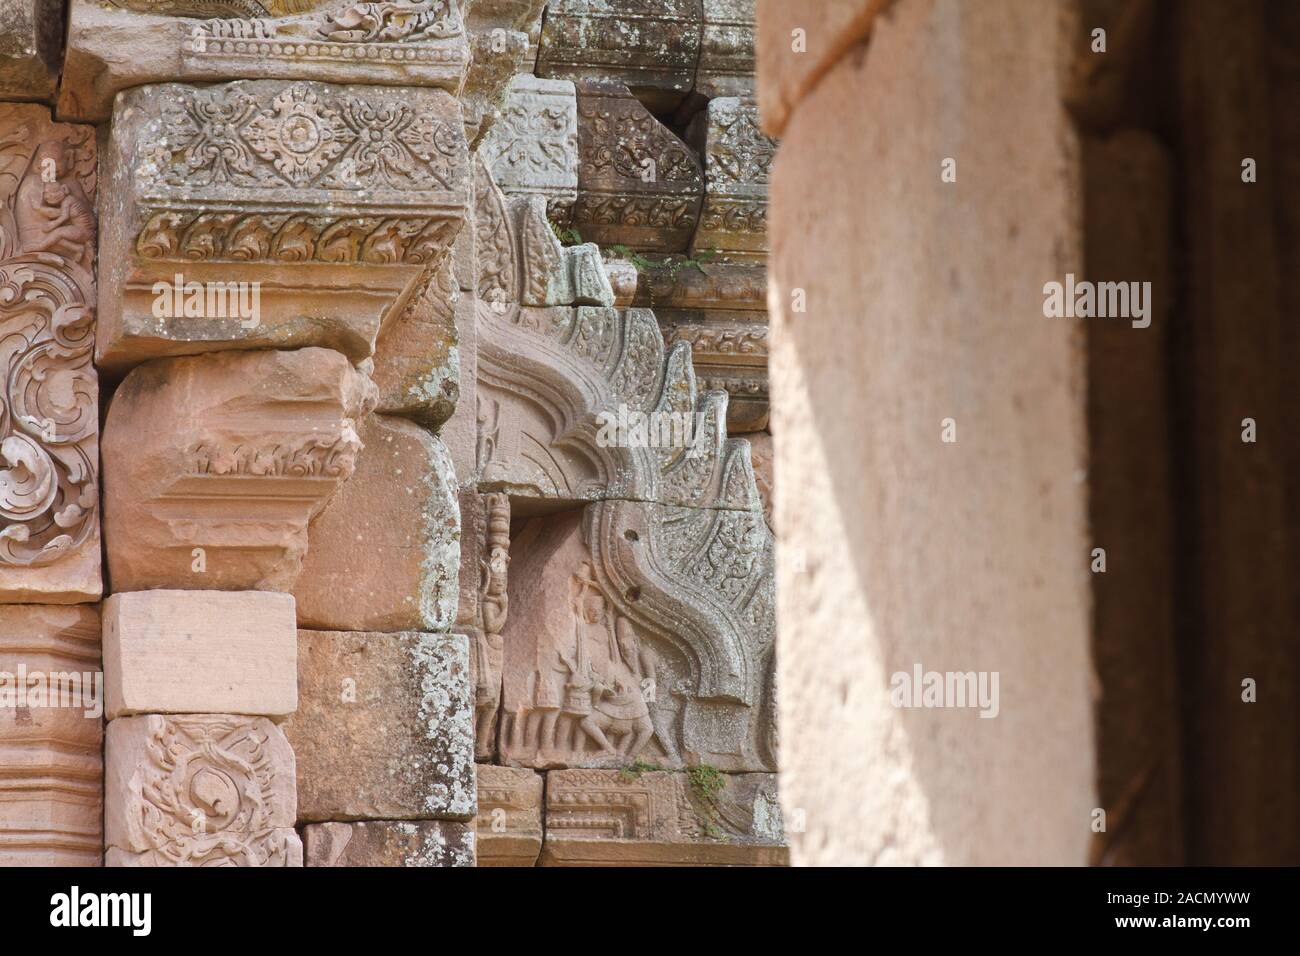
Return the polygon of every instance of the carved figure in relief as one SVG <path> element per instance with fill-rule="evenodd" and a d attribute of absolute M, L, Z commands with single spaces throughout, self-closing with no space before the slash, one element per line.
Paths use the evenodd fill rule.
<path fill-rule="evenodd" d="M 94 246 L 96 223 L 91 204 L 80 184 L 75 179 L 67 178 L 68 167 L 65 146 L 61 141 L 46 141 L 37 146 L 17 191 L 14 212 L 20 246 L 25 253 L 48 252 L 76 262 L 87 268 Z"/>
<path fill-rule="evenodd" d="M 485 480 L 494 464 L 499 470 L 501 464 L 495 460 L 500 424 L 500 407 L 498 402 L 481 396 L 477 398 L 476 419 L 476 462 Z"/>
<path fill-rule="evenodd" d="M 477 657 L 476 680 L 476 741 L 486 742 L 491 740 L 493 722 L 499 707 L 501 691 L 500 671 L 503 652 L 502 630 L 508 616 L 509 516 L 509 500 L 507 494 L 488 494 L 485 499 L 488 516 L 486 543 L 487 559 L 480 561 L 480 586 L 479 617 L 475 643 Z"/>
<path fill-rule="evenodd" d="M 455 6 L 446 0 L 389 0 L 389 2 L 362 2 L 351 5 L 336 15 L 327 15 L 320 31 L 326 38 L 337 41 L 368 42 L 412 39 L 428 34 L 438 37 L 450 35 L 456 28 Z"/>

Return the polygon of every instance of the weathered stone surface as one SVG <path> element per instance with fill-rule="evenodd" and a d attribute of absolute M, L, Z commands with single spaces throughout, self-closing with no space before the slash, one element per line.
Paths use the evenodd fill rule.
<path fill-rule="evenodd" d="M 354 425 L 375 403 L 374 387 L 339 354 L 326 349 L 308 348 L 295 351 L 231 352 L 151 362 L 134 369 L 117 389 L 108 412 L 104 441 L 105 521 L 110 579 L 116 592 L 159 588 L 291 591 L 308 544 L 307 524 L 352 471 L 361 446 Z"/>
<path fill-rule="evenodd" d="M 680 252 L 686 250 L 699 218 L 705 183 L 700 165 L 692 151 L 640 103 L 623 85 L 584 81 L 577 83 L 579 160 L 578 173 L 578 196 L 571 222 L 585 241 L 662 252 Z"/>
<path fill-rule="evenodd" d="M 636 295 L 638 279 L 638 269 L 630 260 L 622 259 L 610 259 L 605 261 L 605 270 L 615 298 L 613 305 L 619 308 L 625 308 L 633 304 Z"/>
<path fill-rule="evenodd" d="M 722 775 L 602 770 L 559 770 L 547 774 L 545 836 L 540 862 L 542 866 L 713 865 L 785 865 L 788 860 L 775 774 Z"/>
<path fill-rule="evenodd" d="M 291 714 L 297 705 L 297 641 L 293 596 L 275 592 L 241 591 L 236 592 L 155 590 L 112 594 L 105 602 L 103 610 L 103 649 L 108 719 L 139 713 L 225 713 L 275 717 Z"/>
<path fill-rule="evenodd" d="M 772 512 L 774 499 L 775 474 L 774 467 L 774 452 L 771 434 L 758 432 L 746 436 L 751 448 L 751 453 L 756 485 L 762 499 L 764 515 L 769 527 L 773 526 Z"/>
<path fill-rule="evenodd" d="M 477 769 L 478 816 L 477 821 L 477 866 L 517 866 L 530 867 L 535 865 L 542 845 L 542 823 L 543 775 L 531 770 L 482 764 Z"/>
<path fill-rule="evenodd" d="M 303 829 L 306 865 L 312 867 L 469 867 L 475 866 L 475 834 L 473 824 L 436 820 L 432 821 L 370 821 L 350 823 L 333 822 L 307 825 Z"/>
<path fill-rule="evenodd" d="M 468 673 L 467 639 L 463 635 L 351 633 L 301 630 L 299 634 L 299 710 L 283 724 L 298 761 L 298 819 L 303 822 L 354 820 L 443 819 L 470 820 L 475 813 L 472 702 Z"/>
<path fill-rule="evenodd" d="M 60 0 L 0 0 L 0 100 L 51 100 L 55 92 L 62 55 L 62 14 Z"/>
<path fill-rule="evenodd" d="M 695 91 L 710 98 L 745 95 L 754 93 L 755 51 L 755 0 L 703 0 L 703 20 L 701 46 L 695 81 Z"/>
<path fill-rule="evenodd" d="M 700 55 L 703 14 L 701 0 L 553 0 L 548 4 L 538 52 L 537 69 L 538 76 L 623 82 L 650 108 L 663 113 L 674 108 L 692 88 Z"/>
<path fill-rule="evenodd" d="M 205 715 L 124 717 L 110 722 L 106 735 L 105 814 L 106 866 L 302 866 L 302 845 L 293 827 L 295 815 L 294 754 L 280 729 L 265 718 L 211 714 Z"/>
<path fill-rule="evenodd" d="M 814 88 L 850 47 L 862 42 L 869 34 L 877 15 L 895 0 L 803 0 L 799 4 L 785 0 L 757 0 L 757 61 L 763 65 L 758 76 L 758 95 L 764 129 L 772 136 L 780 137 L 797 103 Z"/>
<path fill-rule="evenodd" d="M 95 241 L 96 148 L 93 128 L 52 123 L 44 106 L 0 104 L 0 343 L 0 411 L 0 602 L 69 603 L 97 600 L 101 594 L 98 423 L 98 376 L 92 364 L 96 295 L 93 268 Z M 0 9 L 1 16 L 14 10 L 12 3 Z"/>
<path fill-rule="evenodd" d="M 700 143 L 705 159 L 705 199 L 698 226 L 690 245 L 692 255 L 698 256 L 706 250 L 715 250 L 729 260 L 764 260 L 767 250 L 767 195 L 770 168 L 777 144 L 760 130 L 757 107 L 748 99 L 725 97 L 712 100 L 705 112 L 697 115 L 693 139 Z"/>
<path fill-rule="evenodd" d="M 843 57 L 799 106 L 783 137 L 771 188 L 772 426 L 778 472 L 775 517 L 779 532 L 781 797 L 785 811 L 804 810 L 806 831 L 790 835 L 792 860 L 805 864 L 1079 865 L 1086 861 L 1096 780 L 1092 743 L 1095 714 L 1088 684 L 1090 624 L 1083 355 L 1080 324 L 1044 318 L 1042 284 L 1080 273 L 1078 169 L 1073 126 L 1061 107 L 1063 8 L 1055 4 L 901 1 L 877 22 L 865 55 Z M 909 709 L 890 705 L 891 675 L 912 670 L 997 671 L 1003 693 L 997 719 L 981 719 L 973 709 Z M 809 50 L 862 2 L 790 4 L 763 2 L 759 30 L 788 52 L 758 57 L 763 85 L 785 83 L 790 33 L 770 28 L 808 20 Z M 940 162 L 957 142 L 1008 144 L 994 151 L 960 148 L 958 182 L 940 182 Z M 943 441 L 946 418 L 957 441 Z"/>
<path fill-rule="evenodd" d="M 575 87 L 571 81 L 562 79 L 543 79 L 527 74 L 514 76 L 500 116 L 480 146 L 478 153 L 491 171 L 495 181 L 507 195 L 538 195 L 545 199 L 550 220 L 559 224 L 566 223 L 570 217 L 578 189 L 577 107 Z"/>
<path fill-rule="evenodd" d="M 100 669 L 98 609 L 92 606 L 0 606 L 0 866 L 98 866 L 102 852 L 102 684 L 94 684 Z M 33 696 L 39 687 L 45 691 L 40 698 Z M 36 673 L 45 680 L 33 682 Z"/>
<path fill-rule="evenodd" d="M 461 296 L 448 255 L 433 275 L 421 283 L 402 311 L 391 315 L 381 329 L 376 343 L 371 376 L 379 392 L 377 411 L 411 418 L 431 428 L 437 428 L 453 413 L 460 391 L 460 357 L 455 317 Z"/>
<path fill-rule="evenodd" d="M 308 548 L 294 589 L 299 623 L 304 627 L 332 630 L 408 631 L 443 631 L 454 623 L 458 584 L 461 532 L 453 466 L 442 441 L 417 424 L 398 418 L 371 414 L 357 428 L 364 449 L 357 455 L 355 473 L 312 521 L 308 533 Z"/>
<path fill-rule="evenodd" d="M 313 82 L 265 80 L 202 87 L 166 84 L 129 90 L 117 100 L 107 165 L 108 188 L 101 248 L 105 306 L 98 329 L 96 358 L 101 366 L 121 368 L 147 358 L 225 349 L 328 346 L 358 362 L 370 356 L 382 324 L 401 309 L 450 249 L 468 210 L 470 168 L 458 103 L 445 90 L 334 86 Z"/>
<path fill-rule="evenodd" d="M 480 535 L 470 543 L 478 568 L 478 585 L 473 604 L 476 613 L 468 623 L 470 677 L 475 697 L 475 757 L 480 760 L 491 760 L 496 754 L 497 720 L 501 696 L 503 649 L 502 631 L 508 616 L 508 577 L 510 534 L 510 511 L 508 495 L 497 493 L 481 497 L 480 505 Z"/>
<path fill-rule="evenodd" d="M 204 82 L 250 78 L 302 79 L 402 87 L 438 87 L 455 94 L 465 75 L 471 53 L 456 0 L 434 0 L 424 3 L 402 0 L 377 9 L 361 3 L 315 0 L 281 3 L 276 0 L 230 0 L 226 2 L 170 2 L 71 0 L 67 58 L 59 105 L 60 117 L 96 122 L 108 119 L 115 93 L 130 87 L 171 79 Z"/>
<path fill-rule="evenodd" d="M 771 621 L 748 609 L 748 627 L 727 619 L 708 603 L 703 590 L 687 595 L 682 587 L 660 600 L 652 593 L 651 576 L 633 568 L 653 533 L 643 525 L 626 529 L 597 505 L 580 512 L 530 520 L 512 540 L 511 613 L 505 624 L 500 758 L 511 765 L 621 767 L 639 758 L 670 767 L 707 763 L 730 771 L 769 769 L 775 764 L 771 705 Z M 700 519 L 723 521 L 702 551 L 708 561 L 694 568 L 696 580 L 739 571 L 752 561 L 760 569 L 763 558 L 725 528 L 728 512 L 677 510 L 670 533 L 679 539 L 673 548 L 690 548 Z M 757 542 L 766 529 L 759 514 L 756 527 L 746 532 Z"/>
<path fill-rule="evenodd" d="M 459 97 L 464 110 L 466 134 L 473 148 L 480 148 L 482 140 L 500 117 L 500 111 L 513 77 L 521 71 L 530 71 L 535 60 L 544 0 L 475 0 L 469 4 L 465 20 L 472 51 L 471 65 Z"/>

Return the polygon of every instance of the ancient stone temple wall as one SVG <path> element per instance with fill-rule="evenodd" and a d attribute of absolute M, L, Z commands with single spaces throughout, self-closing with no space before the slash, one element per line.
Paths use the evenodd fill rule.
<path fill-rule="evenodd" d="M 551 2 L 540 0 L 217 0 L 0 0 L 0 349 L 6 373 L 0 424 L 0 822 L 0 863 L 67 862 L 116 866 L 784 863 L 786 843 L 777 794 L 774 544 L 767 509 L 772 480 L 766 378 L 766 183 L 775 143 L 759 130 L 753 91 L 754 5 L 746 0 Z"/>

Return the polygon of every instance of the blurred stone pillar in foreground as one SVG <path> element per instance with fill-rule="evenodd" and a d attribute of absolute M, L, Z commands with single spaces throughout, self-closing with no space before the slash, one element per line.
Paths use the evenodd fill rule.
<path fill-rule="evenodd" d="M 1084 362 L 1079 320 L 1044 316 L 1044 284 L 1081 275 L 1079 147 L 1061 102 L 1073 5 L 1021 0 L 918 0 L 786 3 L 759 3 L 759 97 L 766 132 L 781 141 L 771 181 L 770 269 L 772 429 L 775 443 L 782 802 L 795 864 L 1083 864 L 1087 858 L 1095 796 L 1091 689 Z M 891 702 L 891 687 L 919 673 L 983 675 L 986 707 L 903 707 Z"/>

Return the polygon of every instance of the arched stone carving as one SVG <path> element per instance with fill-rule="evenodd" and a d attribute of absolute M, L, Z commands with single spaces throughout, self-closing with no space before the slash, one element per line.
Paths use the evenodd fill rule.
<path fill-rule="evenodd" d="M 530 271 L 555 258 L 548 242 L 539 236 L 537 205 L 504 197 L 480 165 L 476 199 L 480 292 L 478 316 L 479 489 L 509 494 L 518 514 L 585 503 L 578 544 L 576 526 L 545 545 L 547 580 L 516 604 L 514 581 L 540 580 L 541 568 L 518 568 L 512 578 L 512 626 L 507 622 L 501 753 L 507 762 L 536 766 L 616 766 L 640 755 L 674 766 L 705 761 L 728 771 L 775 769 L 775 738 L 770 731 L 773 636 L 773 546 L 752 472 L 748 443 L 726 435 L 726 392 L 698 393 L 687 342 L 666 349 L 653 312 L 647 309 L 518 305 Z M 638 731 L 639 711 L 625 689 L 632 680 L 640 681 L 654 726 L 653 747 Z M 582 694 L 594 695 L 589 725 Z M 588 587 L 603 598 L 588 607 Z M 587 646 L 599 660 L 584 660 Z M 624 619 L 633 627 L 625 642 Z"/>

